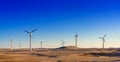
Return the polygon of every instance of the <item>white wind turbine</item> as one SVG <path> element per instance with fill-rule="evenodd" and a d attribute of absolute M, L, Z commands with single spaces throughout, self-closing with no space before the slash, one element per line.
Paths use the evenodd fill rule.
<path fill-rule="evenodd" d="M 62 43 L 61 44 L 63 48 L 65 43 L 67 43 L 62 40 Z"/>
<path fill-rule="evenodd" d="M 75 46 L 77 47 L 78 38 L 78 34 L 76 32 L 75 34 Z"/>
<path fill-rule="evenodd" d="M 99 39 L 102 39 L 102 48 L 104 49 L 105 37 L 107 36 L 106 33 L 103 37 L 99 37 Z"/>
<path fill-rule="evenodd" d="M 30 32 L 26 30 L 24 30 L 25 32 L 29 34 L 30 38 L 30 43 L 29 50 L 32 51 L 31 44 L 32 39 L 31 41 L 32 35 L 32 33 L 36 31 L 38 29 L 35 29 L 31 31 Z"/>

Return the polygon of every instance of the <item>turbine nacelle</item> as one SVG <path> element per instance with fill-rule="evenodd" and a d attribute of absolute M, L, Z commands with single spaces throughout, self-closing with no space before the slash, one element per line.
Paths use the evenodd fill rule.
<path fill-rule="evenodd" d="M 105 34 L 103 37 L 99 37 L 99 39 L 106 39 L 104 38 L 108 35 Z"/>
<path fill-rule="evenodd" d="M 78 35 L 79 34 L 75 33 L 75 37 L 78 37 Z"/>
<path fill-rule="evenodd" d="M 102 37 L 100 37 L 98 38 L 103 40 L 104 43 L 105 41 L 105 37 L 108 35 L 106 34 Z"/>
<path fill-rule="evenodd" d="M 31 35 L 29 36 L 32 36 L 32 32 L 28 33 Z"/>

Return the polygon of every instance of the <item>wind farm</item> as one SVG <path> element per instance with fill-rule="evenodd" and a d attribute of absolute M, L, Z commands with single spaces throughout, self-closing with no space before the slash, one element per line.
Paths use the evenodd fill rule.
<path fill-rule="evenodd" d="M 13 48 L 13 41 L 14 40 L 10 39 L 11 43 L 11 45 L 10 49 L 4 48 L 5 49 L 0 49 L 0 62 L 10 62 L 8 61 L 15 62 L 95 62 L 93 61 L 98 62 L 107 62 L 105 61 L 115 62 L 120 61 L 119 56 L 120 58 L 120 53 L 119 53 L 120 48 L 104 48 L 104 45 L 106 34 L 102 37 L 99 37 L 99 39 L 102 39 L 102 48 L 81 48 L 77 46 L 79 41 L 78 40 L 79 38 L 77 33 L 75 36 L 75 42 L 74 40 L 73 45 L 63 45 L 67 42 L 64 42 L 62 39 L 61 43 L 61 47 L 51 48 L 43 48 L 43 41 L 40 41 L 40 47 L 36 48 L 32 48 L 33 49 L 23 48 L 21 47 L 21 43 L 19 43 L 19 48 Z M 31 36 L 32 32 L 36 31 L 37 29 L 32 30 L 34 31 L 29 32 L 25 30 L 25 32 L 27 32 L 30 36 L 30 48 L 31 48 Z"/>
<path fill-rule="evenodd" d="M 0 62 L 120 62 L 120 1 L 116 0 L 0 0 L 0 52 Z"/>

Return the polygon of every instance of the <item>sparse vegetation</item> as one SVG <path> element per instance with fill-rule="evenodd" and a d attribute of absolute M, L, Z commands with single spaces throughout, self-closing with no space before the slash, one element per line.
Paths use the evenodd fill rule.
<path fill-rule="evenodd" d="M 119 49 L 105 49 L 104 53 L 101 53 L 101 49 L 90 48 L 82 49 L 83 48 L 79 49 L 81 48 L 71 47 L 72 46 L 68 47 L 53 49 L 47 49 L 43 50 L 37 49 L 33 49 L 32 53 L 31 51 L 30 53 L 29 50 L 25 49 L 20 49 L 22 50 L 16 49 L 12 49 L 14 50 L 10 51 L 7 49 L 0 49 L 0 62 L 113 62 L 120 61 L 119 57 L 120 57 Z M 117 52 L 112 52 L 112 51 L 116 51 Z"/>

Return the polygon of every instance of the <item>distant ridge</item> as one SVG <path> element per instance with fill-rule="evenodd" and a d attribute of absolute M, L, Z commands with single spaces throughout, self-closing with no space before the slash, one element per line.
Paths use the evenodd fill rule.
<path fill-rule="evenodd" d="M 75 50 L 80 49 L 78 47 L 74 46 L 62 46 L 64 47 L 60 47 L 56 49 L 63 50 Z"/>

